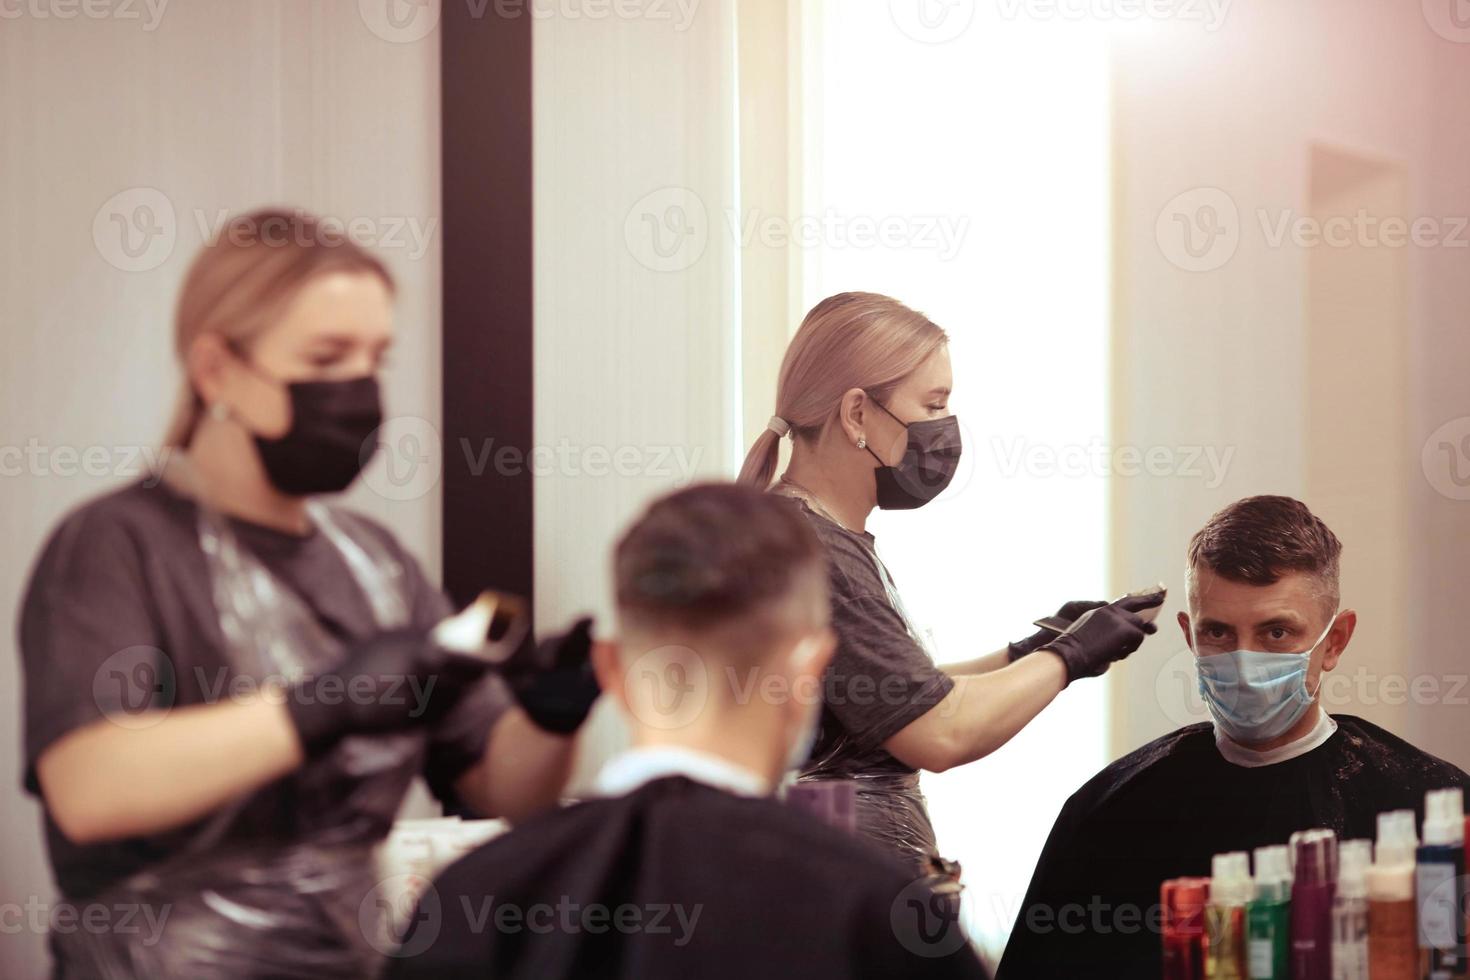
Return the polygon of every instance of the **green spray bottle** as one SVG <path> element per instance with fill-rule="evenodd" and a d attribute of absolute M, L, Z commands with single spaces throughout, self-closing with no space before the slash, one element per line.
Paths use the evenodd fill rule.
<path fill-rule="evenodd" d="M 1290 902 L 1292 874 L 1286 845 L 1278 845 L 1254 849 L 1255 872 L 1254 879 L 1255 898 L 1247 906 L 1248 957 L 1248 973 L 1251 980 L 1290 980 Z"/>

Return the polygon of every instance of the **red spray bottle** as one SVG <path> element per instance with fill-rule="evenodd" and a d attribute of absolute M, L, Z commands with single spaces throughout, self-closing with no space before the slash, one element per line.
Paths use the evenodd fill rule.
<path fill-rule="evenodd" d="M 1205 924 L 1205 910 L 1210 894 L 1210 878 L 1180 878 L 1165 881 L 1161 887 L 1161 898 L 1163 910 L 1163 980 L 1204 980 L 1207 939 Z"/>

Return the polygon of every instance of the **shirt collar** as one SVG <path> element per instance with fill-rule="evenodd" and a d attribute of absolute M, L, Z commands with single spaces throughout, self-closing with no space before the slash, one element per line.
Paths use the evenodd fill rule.
<path fill-rule="evenodd" d="M 617 755 L 602 767 L 593 785 L 599 794 L 607 796 L 625 795 L 652 781 L 673 776 L 683 776 L 697 782 L 741 796 L 762 797 L 771 795 L 773 788 L 769 780 L 752 771 L 711 753 L 675 746 L 650 746 L 633 748 Z"/>
<path fill-rule="evenodd" d="M 1250 768 L 1262 767 L 1282 762 L 1304 755 L 1326 742 L 1337 731 L 1337 724 L 1320 705 L 1318 720 L 1309 732 L 1293 742 L 1267 750 L 1258 750 L 1247 747 L 1233 741 L 1216 726 L 1215 733 L 1217 748 L 1225 759 L 1235 765 Z"/>

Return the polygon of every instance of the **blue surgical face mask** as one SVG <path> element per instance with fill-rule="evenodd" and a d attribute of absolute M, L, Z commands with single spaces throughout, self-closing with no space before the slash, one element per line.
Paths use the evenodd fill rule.
<path fill-rule="evenodd" d="M 1315 699 L 1315 693 L 1307 690 L 1310 656 L 1327 636 L 1338 618 L 1335 613 L 1327 627 L 1312 646 L 1302 653 L 1275 653 L 1240 650 L 1226 653 L 1200 655 L 1196 636 L 1195 644 L 1199 689 L 1219 729 L 1236 742 L 1248 745 L 1269 741 L 1282 735 L 1301 719 Z"/>

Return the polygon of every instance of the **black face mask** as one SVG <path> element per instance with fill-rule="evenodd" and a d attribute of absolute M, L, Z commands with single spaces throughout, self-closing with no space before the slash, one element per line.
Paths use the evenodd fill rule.
<path fill-rule="evenodd" d="M 903 510 L 917 508 L 935 498 L 948 486 L 956 472 L 962 448 L 957 417 L 953 415 L 943 418 L 905 424 L 874 398 L 873 403 L 907 428 L 907 443 L 903 457 L 897 466 L 888 466 L 868 446 L 868 451 L 880 464 L 875 473 L 878 507 L 887 510 Z"/>
<path fill-rule="evenodd" d="M 271 439 L 256 435 L 254 441 L 270 482 L 282 493 L 293 496 L 340 492 L 351 484 L 376 452 L 377 441 L 367 442 L 383 421 L 377 377 L 371 375 L 350 380 L 294 382 L 285 385 L 291 404 L 291 427 L 282 437 Z"/>

